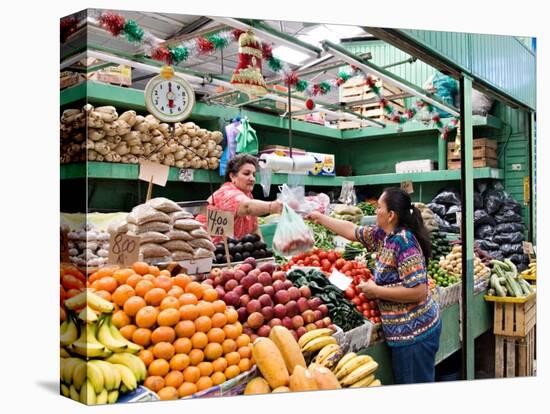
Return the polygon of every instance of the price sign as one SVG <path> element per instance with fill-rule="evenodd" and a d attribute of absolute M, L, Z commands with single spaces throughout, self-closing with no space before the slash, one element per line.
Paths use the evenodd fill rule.
<path fill-rule="evenodd" d="M 529 255 L 534 254 L 533 246 L 531 242 L 524 241 L 522 242 L 523 248 L 523 253 Z"/>
<path fill-rule="evenodd" d="M 68 236 L 68 232 L 60 229 L 60 258 L 61 262 L 68 262 L 70 261 L 69 257 Z"/>
<path fill-rule="evenodd" d="M 152 181 L 153 184 L 165 187 L 166 185 L 169 173 L 169 166 L 149 161 L 140 161 L 139 175 L 138 179 L 148 182 Z"/>
<path fill-rule="evenodd" d="M 193 182 L 194 180 L 194 169 L 180 169 L 179 176 L 179 180 L 185 182 Z"/>
<path fill-rule="evenodd" d="M 405 181 L 400 183 L 401 188 L 409 194 L 414 193 L 414 190 L 412 181 Z"/>
<path fill-rule="evenodd" d="M 334 268 L 332 273 L 328 278 L 331 283 L 337 287 L 342 290 L 346 290 L 349 285 L 351 284 L 352 280 L 351 278 L 343 274 L 335 269 Z"/>
<path fill-rule="evenodd" d="M 208 231 L 210 235 L 217 236 L 232 236 L 234 229 L 234 218 L 232 213 L 213 209 L 207 209 L 208 219 Z"/>
<path fill-rule="evenodd" d="M 138 261 L 139 257 L 140 236 L 133 236 L 121 233 L 111 236 L 109 246 L 109 263 L 114 264 L 119 264 L 125 266 L 129 266 Z"/>

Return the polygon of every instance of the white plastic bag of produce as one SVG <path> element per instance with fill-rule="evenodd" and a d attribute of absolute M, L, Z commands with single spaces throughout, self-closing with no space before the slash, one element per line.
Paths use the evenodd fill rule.
<path fill-rule="evenodd" d="M 312 249 L 314 245 L 314 238 L 311 230 L 304 222 L 301 216 L 286 204 L 284 204 L 283 209 L 279 223 L 275 232 L 272 244 L 274 251 L 278 254 L 284 256 L 292 256 L 308 250 Z"/>

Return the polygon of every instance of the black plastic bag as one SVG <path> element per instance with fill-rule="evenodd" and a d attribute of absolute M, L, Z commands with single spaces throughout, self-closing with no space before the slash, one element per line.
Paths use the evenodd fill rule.
<path fill-rule="evenodd" d="M 501 207 L 498 212 L 498 214 L 502 214 L 508 211 L 512 211 L 518 214 L 521 214 L 521 204 L 512 198 L 509 198 L 505 199 Z"/>
<path fill-rule="evenodd" d="M 518 254 L 523 253 L 523 247 L 521 243 L 517 244 L 504 244 L 500 246 L 500 251 L 506 256 L 516 253 Z"/>
<path fill-rule="evenodd" d="M 496 260 L 500 260 L 500 261 L 504 260 L 505 257 L 503 253 L 499 250 L 497 251 L 491 251 L 490 253 L 492 257 Z"/>
<path fill-rule="evenodd" d="M 426 206 L 435 214 L 441 217 L 444 217 L 446 213 L 446 206 L 442 204 L 432 203 L 428 203 Z"/>
<path fill-rule="evenodd" d="M 454 205 L 450 207 L 449 208 L 444 217 L 450 223 L 456 223 L 456 213 L 461 212 L 461 206 L 459 205 Z"/>
<path fill-rule="evenodd" d="M 501 191 L 491 190 L 487 190 L 484 195 L 484 207 L 488 214 L 492 214 L 496 213 L 502 205 L 505 198 L 505 194 Z"/>
<path fill-rule="evenodd" d="M 517 232 L 513 233 L 504 233 L 496 234 L 494 235 L 492 240 L 500 245 L 505 244 L 516 244 L 520 243 L 524 240 L 524 236 L 523 233 Z"/>
<path fill-rule="evenodd" d="M 516 254 L 513 254 L 508 257 L 514 264 L 525 263 L 525 257 L 527 260 L 527 264 L 529 263 L 529 259 L 527 255 L 515 253 Z"/>
<path fill-rule="evenodd" d="M 436 214 L 435 213 L 434 218 L 435 220 L 438 225 L 439 231 L 442 232 L 454 232 L 451 227 L 450 223 L 445 220 L 438 215 Z"/>
<path fill-rule="evenodd" d="M 520 273 L 527 269 L 528 267 L 528 265 L 524 263 L 521 263 L 517 265 L 516 266 L 518 273 Z"/>
<path fill-rule="evenodd" d="M 432 203 L 451 205 L 459 205 L 461 204 L 460 200 L 457 195 L 453 192 L 449 191 L 444 191 L 436 195 L 436 196 L 432 201 Z"/>
<path fill-rule="evenodd" d="M 495 215 L 495 220 L 497 224 L 506 223 L 514 223 L 512 222 L 521 223 L 522 221 L 522 216 L 518 214 L 511 210 L 509 210 L 499 214 Z"/>
<path fill-rule="evenodd" d="M 494 234 L 495 227 L 488 224 L 484 224 L 475 230 L 475 237 L 479 239 L 491 239 Z"/>
<path fill-rule="evenodd" d="M 510 233 L 519 232 L 523 233 L 525 229 L 523 224 L 519 223 L 500 223 L 502 224 L 497 224 L 495 228 L 495 232 L 496 234 L 505 233 Z"/>
<path fill-rule="evenodd" d="M 474 213 L 474 225 L 476 228 L 484 224 L 488 224 L 492 226 L 496 225 L 495 219 L 491 216 L 484 210 L 476 210 Z"/>
<path fill-rule="evenodd" d="M 450 227 L 451 227 L 451 231 L 449 232 L 455 233 L 459 233 L 460 231 L 460 227 L 456 224 L 451 224 Z"/>
<path fill-rule="evenodd" d="M 499 250 L 500 248 L 499 244 L 496 243 L 488 239 L 479 239 L 475 240 L 475 242 L 482 250 L 487 251 Z"/>
<path fill-rule="evenodd" d="M 488 186 L 488 182 L 486 181 L 481 180 L 477 180 L 475 184 L 478 192 L 483 195 L 483 193 L 487 190 Z"/>
<path fill-rule="evenodd" d="M 474 209 L 483 209 L 483 199 L 482 195 L 478 192 L 474 192 Z"/>

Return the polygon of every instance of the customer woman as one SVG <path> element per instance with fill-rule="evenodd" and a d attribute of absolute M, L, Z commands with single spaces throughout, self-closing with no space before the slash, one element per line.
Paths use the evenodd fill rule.
<path fill-rule="evenodd" d="M 360 284 L 359 287 L 369 299 L 377 299 L 386 343 L 391 348 L 394 382 L 398 384 L 429 382 L 434 382 L 435 366 L 435 356 L 438 349 L 441 326 L 438 306 L 432 297 L 428 287 L 426 261 L 431 255 L 431 245 L 428 231 L 423 223 L 420 211 L 412 205 L 409 194 L 399 188 L 387 188 L 379 198 L 376 213 L 376 226 L 368 227 L 357 226 L 353 223 L 335 219 L 316 212 L 310 214 L 309 218 L 351 241 L 359 240 L 369 251 L 377 251 L 377 255 L 374 279 Z"/>
<path fill-rule="evenodd" d="M 278 201 L 274 201 L 268 202 L 254 199 L 252 193 L 256 180 L 256 172 L 258 164 L 257 158 L 247 153 L 242 153 L 237 155 L 228 162 L 225 178 L 225 183 L 208 198 L 208 206 L 214 208 L 232 213 L 234 217 L 234 232 L 233 237 L 237 239 L 242 238 L 245 234 L 253 233 L 257 234 L 261 237 L 259 229 L 257 217 L 275 213 L 280 213 L 282 210 L 282 203 Z M 205 216 L 199 216 L 196 218 L 204 224 L 207 220 Z M 218 242 L 220 238 L 214 238 L 214 242 Z"/>

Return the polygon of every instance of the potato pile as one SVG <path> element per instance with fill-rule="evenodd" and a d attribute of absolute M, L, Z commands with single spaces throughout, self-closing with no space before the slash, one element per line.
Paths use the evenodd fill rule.
<path fill-rule="evenodd" d="M 69 231 L 67 237 L 68 237 L 69 259 L 75 265 L 81 267 L 98 267 L 106 264 L 109 256 L 109 242 L 110 236 L 108 232 L 100 230 L 89 224 L 83 228 L 75 231 Z"/>
<path fill-rule="evenodd" d="M 425 204 L 418 202 L 417 202 L 413 205 L 420 210 L 422 217 L 424 223 L 427 229 L 431 232 L 438 231 L 439 227 L 436 220 L 435 219 L 434 214 Z"/>
<path fill-rule="evenodd" d="M 439 263 L 439 267 L 450 273 L 461 276 L 462 272 L 462 245 L 455 245 L 447 256 L 441 256 Z M 488 278 L 490 274 L 490 269 L 486 265 L 482 263 L 481 259 L 476 255 L 474 257 L 474 279 Z"/>
<path fill-rule="evenodd" d="M 223 149 L 220 144 L 224 138 L 220 131 L 208 131 L 191 122 L 175 123 L 172 131 L 169 124 L 161 122 L 152 115 L 142 116 L 131 110 L 118 115 L 116 108 L 112 106 L 95 107 L 87 103 L 82 110 L 68 109 L 63 112 L 61 119 L 61 163 L 79 162 L 87 160 L 135 164 L 147 160 L 178 168 L 209 169 L 218 169 Z"/>

